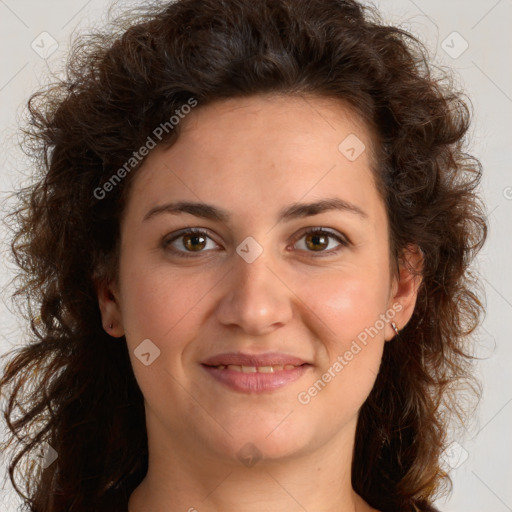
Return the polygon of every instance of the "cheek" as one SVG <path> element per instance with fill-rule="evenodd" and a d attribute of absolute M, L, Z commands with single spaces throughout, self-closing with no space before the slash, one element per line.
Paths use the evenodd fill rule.
<path fill-rule="evenodd" d="M 385 322 L 381 317 L 385 314 L 387 302 L 387 279 L 377 279 L 375 273 L 360 274 L 353 269 L 317 283 L 306 296 L 306 287 L 303 292 L 303 296 L 308 297 L 308 306 L 316 313 L 313 317 L 321 343 L 317 348 L 317 353 L 322 354 L 318 361 L 320 369 L 308 383 L 315 388 L 305 392 L 312 397 L 321 394 L 322 398 L 315 399 L 317 406 L 322 403 L 337 404 L 341 410 L 352 411 L 359 409 L 373 387 L 380 366 L 384 344 Z"/>
<path fill-rule="evenodd" d="M 355 269 L 349 269 L 315 282 L 313 286 L 306 282 L 303 286 L 302 296 L 307 297 L 308 305 L 315 312 L 319 322 L 325 324 L 326 338 L 330 340 L 329 345 L 337 349 L 343 349 L 350 340 L 357 338 L 359 334 L 375 325 L 381 314 L 385 312 L 388 296 L 388 280 L 383 278 L 381 274 L 369 271 L 365 272 L 359 272 Z M 377 323 L 378 332 L 383 331 L 382 320 Z"/>
<path fill-rule="evenodd" d="M 207 275 L 200 276 L 184 275 L 161 267 L 146 269 L 134 261 L 126 261 L 126 270 L 123 291 L 123 326 L 134 374 L 146 401 L 153 411 L 164 411 L 176 404 L 188 402 L 189 396 L 183 394 L 181 385 L 177 384 L 188 382 L 184 372 L 183 359 L 191 340 L 197 339 L 201 312 L 206 300 L 205 293 L 210 290 L 218 278 L 209 285 Z M 142 345 L 150 348 L 144 350 L 150 353 L 151 363 L 146 366 L 139 357 Z M 152 344 L 141 345 L 143 341 L 149 339 Z M 165 413 L 161 419 L 166 422 Z"/>
<path fill-rule="evenodd" d="M 132 273 L 123 291 L 125 298 L 123 305 L 123 322 L 127 337 L 134 339 L 138 337 L 147 337 L 162 341 L 171 335 L 173 331 L 181 329 L 191 322 L 194 311 L 208 287 L 204 279 L 190 276 L 186 280 L 175 272 L 171 274 L 159 271 L 150 272 Z"/>

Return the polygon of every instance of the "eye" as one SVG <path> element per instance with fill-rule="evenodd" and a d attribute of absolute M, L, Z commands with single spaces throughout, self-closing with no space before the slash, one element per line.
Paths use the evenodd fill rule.
<path fill-rule="evenodd" d="M 194 253 L 202 254 L 207 249 L 213 249 L 216 247 L 208 247 L 208 239 L 217 245 L 205 230 L 198 228 L 188 228 L 163 239 L 162 244 L 163 248 L 180 257 L 194 257 Z M 301 249 L 307 252 L 317 252 L 317 255 L 312 254 L 313 257 L 320 257 L 327 256 L 338 253 L 342 247 L 346 247 L 350 244 L 346 238 L 336 232 L 331 231 L 321 227 L 316 227 L 302 233 L 298 241 L 305 240 Z M 338 247 L 327 251 L 325 250 L 330 244 L 329 239 L 338 241 Z M 294 245 L 300 245 L 297 241 Z"/>
<path fill-rule="evenodd" d="M 190 229 L 180 231 L 170 238 L 165 238 L 162 242 L 164 249 L 169 250 L 173 253 L 181 257 L 193 257 L 193 253 L 199 253 L 204 252 L 203 249 L 207 248 L 207 238 L 213 241 L 206 231 L 196 228 L 188 228 Z"/>
<path fill-rule="evenodd" d="M 321 227 L 315 227 L 317 228 L 312 228 L 302 234 L 298 241 L 305 240 L 303 246 L 307 252 L 316 252 L 321 254 L 311 255 L 314 257 L 322 257 L 332 255 L 338 253 L 342 247 L 347 247 L 349 244 L 348 240 L 339 234 Z M 329 239 L 338 241 L 338 247 L 327 251 L 325 250 L 329 245 Z M 295 245 L 301 245 L 296 242 Z"/>

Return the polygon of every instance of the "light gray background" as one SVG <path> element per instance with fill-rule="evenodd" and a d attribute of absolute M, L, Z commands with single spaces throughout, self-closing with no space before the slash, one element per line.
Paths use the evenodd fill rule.
<path fill-rule="evenodd" d="M 462 436 L 458 436 L 445 461 L 453 467 L 451 474 L 455 487 L 451 498 L 437 502 L 443 512 L 512 512 L 512 492 L 511 435 L 512 407 L 510 318 L 512 314 L 512 272 L 510 268 L 512 197 L 512 176 L 510 172 L 512 120 L 512 73 L 510 56 L 512 47 L 512 0 L 455 0 L 388 0 L 375 2 L 386 19 L 414 33 L 427 43 L 436 64 L 454 68 L 460 83 L 472 100 L 474 112 L 470 152 L 482 161 L 484 168 L 482 191 L 487 204 L 490 227 L 489 240 L 477 260 L 486 290 L 487 314 L 479 334 L 478 354 L 485 359 L 477 365 L 484 385 L 484 392 L 476 420 Z M 0 187 L 2 203 L 10 191 L 20 183 L 28 167 L 23 155 L 17 147 L 15 132 L 28 96 L 47 80 L 49 72 L 65 57 L 71 33 L 102 23 L 109 3 L 105 0 L 17 0 L 0 0 L 0 48 L 1 62 L 0 85 Z M 21 343 L 26 329 L 8 308 L 10 288 L 4 288 L 4 303 L 0 303 L 0 354 Z M 0 470 L 4 488 L 0 497 L 0 509 L 14 512 L 20 502 L 12 490 L 0 457 Z M 0 285 L 5 286 L 12 277 L 12 265 L 8 260 L 6 234 L 2 229 Z M 43 53 L 52 51 L 51 37 L 59 44 L 57 50 L 48 56 Z M 122 0 L 121 7 L 133 4 Z"/>

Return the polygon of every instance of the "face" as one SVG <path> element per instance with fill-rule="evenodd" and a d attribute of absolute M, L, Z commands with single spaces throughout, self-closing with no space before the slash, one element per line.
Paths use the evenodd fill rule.
<path fill-rule="evenodd" d="M 394 337 L 390 319 L 402 328 L 412 311 L 415 290 L 390 275 L 387 215 L 371 174 L 371 137 L 363 123 L 339 100 L 269 95 L 227 100 L 193 110 L 181 123 L 182 134 L 171 148 L 156 148 L 150 153 L 134 180 L 122 221 L 119 281 L 111 286 L 115 300 L 99 299 L 106 324 L 113 320 L 119 336 L 125 335 L 136 379 L 144 396 L 149 438 L 164 448 L 198 453 L 202 458 L 237 464 L 248 450 L 273 460 L 301 455 L 327 446 L 342 445 L 353 435 L 359 410 L 373 386 L 380 365 L 384 343 Z M 205 206 L 175 206 L 187 202 Z M 323 206 L 303 206 L 324 201 Z"/>

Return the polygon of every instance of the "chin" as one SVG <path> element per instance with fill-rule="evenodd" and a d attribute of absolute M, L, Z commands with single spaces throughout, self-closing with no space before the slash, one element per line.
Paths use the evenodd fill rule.
<path fill-rule="evenodd" d="M 266 422 L 252 422 L 240 424 L 236 427 L 230 426 L 227 430 L 234 435 L 230 436 L 224 430 L 221 439 L 209 439 L 208 443 L 216 456 L 231 465 L 251 467 L 257 464 L 261 467 L 264 463 L 282 462 L 296 458 L 310 451 L 318 441 L 313 432 L 306 428 L 303 422 L 298 421 L 291 424 L 279 424 L 285 416 L 278 421 Z"/>

